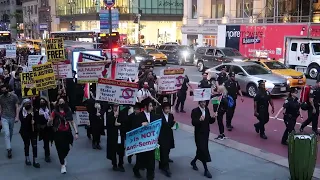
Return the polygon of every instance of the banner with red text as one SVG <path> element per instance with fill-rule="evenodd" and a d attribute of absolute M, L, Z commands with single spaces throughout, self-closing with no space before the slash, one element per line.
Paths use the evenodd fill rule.
<path fill-rule="evenodd" d="M 56 79 L 60 79 L 73 78 L 72 73 L 72 66 L 70 62 L 71 61 L 64 61 L 66 62 L 61 62 L 53 63 L 54 72 L 56 76 Z"/>
<path fill-rule="evenodd" d="M 138 90 L 139 87 L 137 83 L 132 83 L 132 82 L 116 80 L 101 78 L 99 78 L 98 83 L 96 89 L 96 100 L 99 101 L 105 101 L 113 103 L 122 104 L 135 104 L 136 102 L 136 97 Z"/>
<path fill-rule="evenodd" d="M 101 78 L 109 78 L 111 75 L 111 66 L 105 61 L 98 61 L 96 62 L 78 62 L 78 66 L 77 64 L 78 69 L 77 76 L 78 83 L 94 83 L 98 82 L 98 79 Z"/>
<path fill-rule="evenodd" d="M 161 94 L 172 94 L 177 92 L 181 87 L 184 80 L 184 76 L 185 69 L 181 68 L 182 69 L 164 69 L 160 71 L 160 77 L 158 81 L 158 92 Z"/>

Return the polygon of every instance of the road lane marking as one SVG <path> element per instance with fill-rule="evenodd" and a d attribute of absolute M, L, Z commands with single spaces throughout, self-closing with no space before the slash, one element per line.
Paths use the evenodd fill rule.
<path fill-rule="evenodd" d="M 273 119 L 280 121 L 285 121 L 283 119 L 279 118 L 271 117 L 271 116 L 268 118 Z M 298 122 L 296 124 L 301 126 L 302 124 Z M 306 126 L 312 128 L 312 126 L 308 125 Z M 319 127 L 318 130 L 320 129 Z"/>

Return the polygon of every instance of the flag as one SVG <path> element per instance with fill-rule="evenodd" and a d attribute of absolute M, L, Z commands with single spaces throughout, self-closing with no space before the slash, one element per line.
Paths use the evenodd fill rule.
<path fill-rule="evenodd" d="M 83 62 L 83 54 L 81 53 L 79 53 L 78 62 Z"/>
<path fill-rule="evenodd" d="M 211 100 L 211 103 L 214 105 L 219 105 L 221 100 L 222 99 L 218 96 L 215 96 L 217 97 L 213 97 Z M 222 97 L 222 96 L 221 95 L 221 97 Z"/>
<path fill-rule="evenodd" d="M 90 84 L 88 83 L 86 83 L 84 89 L 84 91 L 83 102 L 89 99 L 90 97 Z"/>

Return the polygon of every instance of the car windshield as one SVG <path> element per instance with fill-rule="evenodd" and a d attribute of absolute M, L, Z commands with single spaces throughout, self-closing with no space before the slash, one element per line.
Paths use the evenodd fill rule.
<path fill-rule="evenodd" d="M 242 66 L 243 69 L 250 75 L 258 75 L 268 74 L 272 73 L 270 72 L 266 69 L 259 65 L 249 65 L 245 66 Z"/>
<path fill-rule="evenodd" d="M 144 49 L 138 48 L 129 48 L 129 51 L 131 55 L 142 54 L 146 54 L 146 51 Z"/>
<path fill-rule="evenodd" d="M 151 54 L 154 53 L 158 53 L 160 52 L 156 49 L 146 49 L 146 52 Z"/>
<path fill-rule="evenodd" d="M 230 56 L 228 57 L 233 56 L 242 56 L 238 50 L 234 49 L 222 49 L 223 52 L 225 56 Z"/>
<path fill-rule="evenodd" d="M 264 62 L 265 65 L 270 69 L 287 69 L 287 67 L 283 64 L 277 61 L 267 61 L 269 62 Z"/>
<path fill-rule="evenodd" d="M 312 43 L 312 48 L 315 55 L 320 55 L 320 43 Z"/>

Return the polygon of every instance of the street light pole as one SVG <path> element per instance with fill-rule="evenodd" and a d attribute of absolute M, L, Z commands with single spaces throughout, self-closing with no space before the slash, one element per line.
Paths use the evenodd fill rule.
<path fill-rule="evenodd" d="M 112 11 L 111 7 L 108 7 L 109 17 L 109 37 L 108 35 L 110 49 L 110 53 L 111 61 L 113 60 L 113 52 L 111 33 L 112 35 Z"/>

